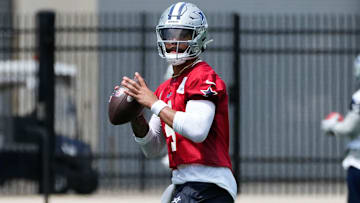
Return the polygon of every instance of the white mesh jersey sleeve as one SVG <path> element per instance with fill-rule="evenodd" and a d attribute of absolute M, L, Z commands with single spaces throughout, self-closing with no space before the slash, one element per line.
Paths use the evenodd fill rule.
<path fill-rule="evenodd" d="M 189 100 L 186 106 L 186 112 L 176 112 L 173 122 L 173 126 L 174 130 L 183 136 L 197 143 L 202 142 L 207 138 L 210 129 L 215 115 L 215 104 L 208 100 Z M 166 141 L 161 129 L 161 125 L 160 118 L 154 114 L 153 114 L 149 122 L 149 131 L 145 137 L 141 138 L 135 137 L 135 141 L 140 145 L 143 152 L 147 157 L 156 157 L 162 155 L 166 144 Z"/>
<path fill-rule="evenodd" d="M 343 122 L 338 122 L 332 127 L 331 131 L 333 131 L 335 135 L 346 136 L 357 137 L 360 133 L 360 90 L 359 90 L 353 94 L 352 99 L 350 110 L 346 115 Z"/>
<path fill-rule="evenodd" d="M 150 158 L 153 157 L 157 157 L 163 155 L 164 150 L 166 145 L 166 141 L 161 129 L 161 125 L 160 118 L 154 114 L 153 114 L 149 122 L 149 130 L 145 137 L 143 138 L 139 138 L 135 136 L 135 140 L 140 146 L 145 156 Z"/>
<path fill-rule="evenodd" d="M 185 112 L 179 112 L 181 111 L 176 112 L 173 122 L 173 129 L 178 133 L 194 142 L 199 143 L 204 141 L 207 137 L 213 121 L 215 115 L 215 111 L 216 107 L 214 103 L 208 100 L 191 100 L 187 102 Z"/>
<path fill-rule="evenodd" d="M 340 136 L 355 136 L 360 133 L 360 115 L 356 113 L 352 112 L 348 112 L 350 113 L 347 113 L 343 121 L 342 122 L 338 122 L 333 126 L 331 130 L 335 135 Z"/>

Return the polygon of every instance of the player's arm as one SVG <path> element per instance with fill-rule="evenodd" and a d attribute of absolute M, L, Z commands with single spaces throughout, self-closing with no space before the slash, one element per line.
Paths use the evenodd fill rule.
<path fill-rule="evenodd" d="M 191 100 L 187 103 L 185 112 L 176 111 L 167 106 L 163 101 L 159 100 L 153 92 L 149 90 L 143 78 L 137 73 L 135 73 L 135 77 L 138 79 L 139 83 L 137 83 L 129 78 L 125 77 L 123 78 L 122 85 L 128 88 L 129 90 L 125 92 L 137 100 L 141 104 L 150 109 L 153 113 L 161 118 L 165 123 L 171 127 L 177 132 L 183 136 L 195 142 L 201 142 L 205 140 L 207 136 L 214 118 L 215 112 L 215 105 L 213 102 L 206 100 Z"/>
<path fill-rule="evenodd" d="M 154 115 L 153 115 L 150 120 L 148 124 L 146 120 L 142 115 L 131 121 L 131 126 L 133 130 L 135 137 L 135 141 L 140 145 L 143 152 L 147 157 L 156 157 L 162 155 L 163 150 L 166 145 L 165 137 L 162 134 L 161 127 L 160 118 Z"/>
<path fill-rule="evenodd" d="M 323 130 L 329 132 L 330 134 L 342 136 L 350 136 L 353 134 L 357 134 L 360 130 L 360 100 L 359 95 L 360 97 L 360 93 L 358 90 L 357 92 L 353 94 L 349 112 L 348 112 L 343 121 L 338 121 L 338 119 L 334 117 L 335 118 L 331 119 L 323 120 L 321 126 Z"/>
<path fill-rule="evenodd" d="M 351 111 L 348 113 L 347 114 L 342 122 L 337 122 L 331 127 L 330 132 L 332 132 L 334 135 L 345 136 L 349 135 L 358 130 L 360 126 L 360 115 L 357 113 Z"/>
<path fill-rule="evenodd" d="M 173 128 L 176 132 L 189 139 L 196 143 L 202 142 L 206 139 L 212 124 L 214 118 L 215 112 L 215 104 L 208 100 L 191 100 L 187 102 L 186 108 L 185 112 L 179 111 L 175 111 L 167 106 L 165 103 L 159 100 L 151 108 L 152 112 L 159 115 L 162 120 L 168 125 Z M 155 107 L 158 105 L 160 107 Z"/>

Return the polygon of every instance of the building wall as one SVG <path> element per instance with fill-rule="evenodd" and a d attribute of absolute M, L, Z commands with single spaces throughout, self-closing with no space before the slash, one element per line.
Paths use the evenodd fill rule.
<path fill-rule="evenodd" d="M 14 0 L 14 11 L 16 14 L 23 13 L 33 13 L 39 11 L 37 10 L 46 9 L 53 9 L 59 12 L 95 12 L 97 9 L 97 0 L 63 0 L 59 1 L 55 0 Z"/>
<path fill-rule="evenodd" d="M 12 5 L 10 0 L 4 0 L 0 1 L 0 12 L 2 13 L 11 12 L 12 8 Z"/>

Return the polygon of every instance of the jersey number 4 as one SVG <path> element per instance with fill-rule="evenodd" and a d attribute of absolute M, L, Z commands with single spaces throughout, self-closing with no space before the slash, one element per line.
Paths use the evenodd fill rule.
<path fill-rule="evenodd" d="M 165 132 L 167 137 L 172 137 L 171 148 L 172 152 L 175 152 L 176 150 L 176 134 L 174 130 L 169 126 L 166 123 L 165 125 Z M 170 99 L 168 102 L 168 106 L 171 108 L 172 108 L 171 101 Z"/>

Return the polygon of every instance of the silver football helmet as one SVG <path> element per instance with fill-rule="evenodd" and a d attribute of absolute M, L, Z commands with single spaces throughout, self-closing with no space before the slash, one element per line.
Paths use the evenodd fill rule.
<path fill-rule="evenodd" d="M 203 12 L 195 5 L 191 3 L 180 2 L 172 5 L 163 12 L 161 16 L 158 24 L 156 27 L 157 39 L 157 43 L 159 55 L 173 65 L 179 65 L 190 59 L 196 58 L 205 50 L 208 43 L 212 41 L 207 39 L 207 30 L 208 26 L 206 18 Z"/>

